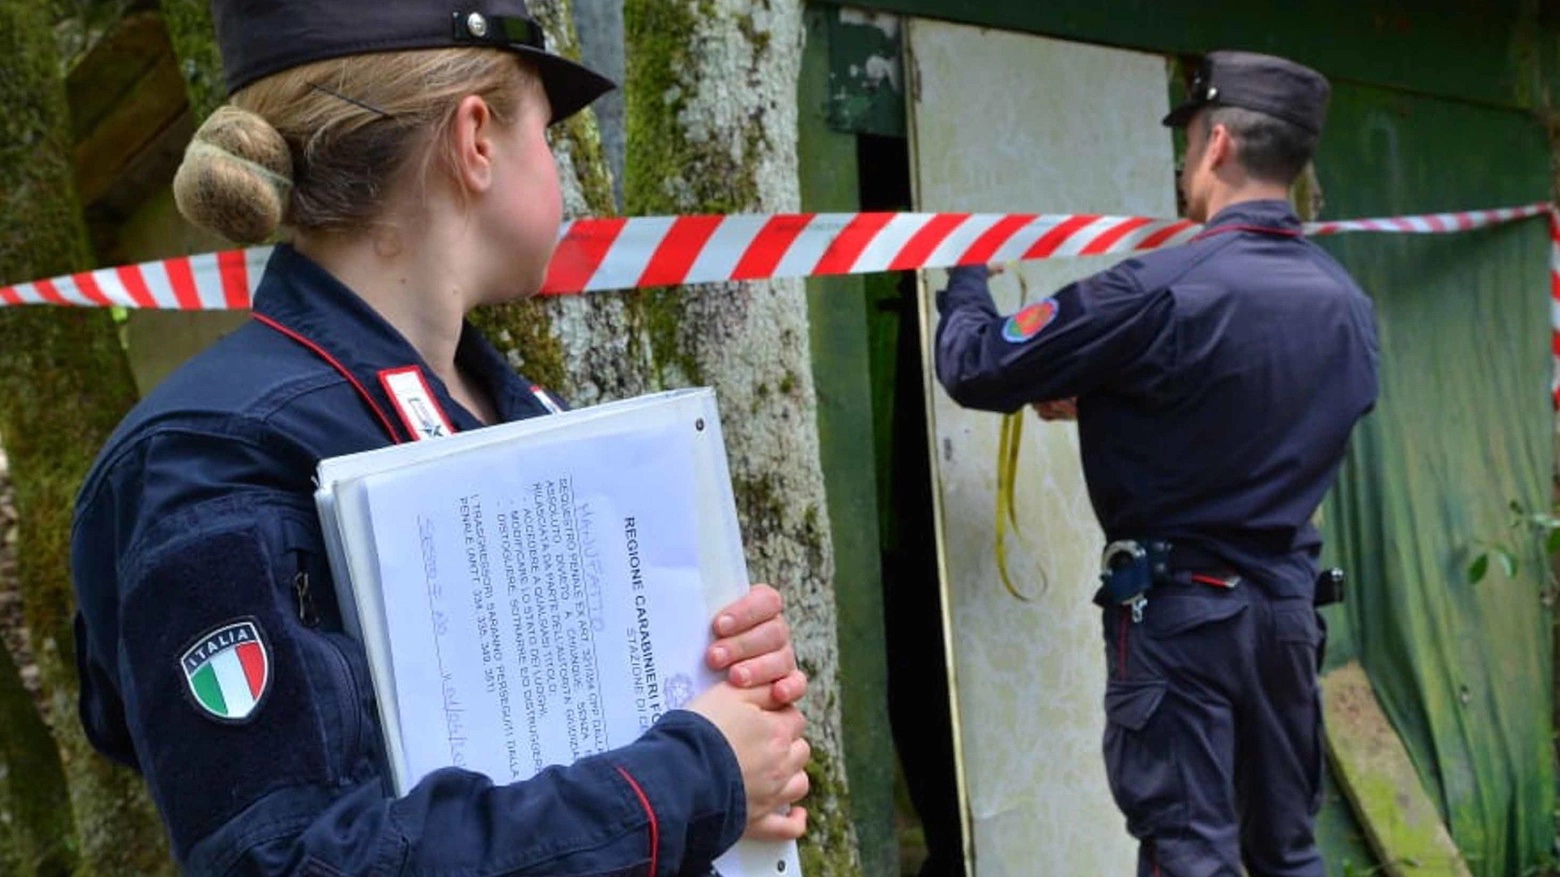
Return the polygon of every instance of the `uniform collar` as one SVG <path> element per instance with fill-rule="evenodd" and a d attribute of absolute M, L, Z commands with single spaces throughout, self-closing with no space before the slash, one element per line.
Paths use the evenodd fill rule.
<path fill-rule="evenodd" d="M 399 439 L 407 438 L 394 402 L 381 381 L 382 372 L 417 367 L 447 417 L 458 432 L 481 427 L 481 422 L 450 396 L 447 388 L 405 337 L 353 291 L 312 260 L 287 244 L 276 246 L 254 297 L 253 312 L 305 339 L 349 372 L 393 421 Z M 547 413 L 501 355 L 469 323 L 465 325 L 456 351 L 457 364 L 486 386 L 502 422 Z"/>
<path fill-rule="evenodd" d="M 1228 206 L 1215 215 L 1205 226 L 1210 230 L 1231 226 L 1273 230 L 1288 234 L 1296 234 L 1302 231 L 1302 224 L 1290 203 L 1284 200 L 1270 199 L 1239 202 Z"/>

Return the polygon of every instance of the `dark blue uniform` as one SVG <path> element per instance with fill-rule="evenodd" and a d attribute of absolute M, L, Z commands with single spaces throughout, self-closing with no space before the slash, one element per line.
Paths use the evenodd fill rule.
<path fill-rule="evenodd" d="M 421 363 L 414 349 L 359 298 L 302 255 L 283 246 L 276 251 L 255 298 L 255 319 L 180 369 L 130 414 L 104 449 L 80 496 L 73 542 L 82 718 L 94 746 L 145 775 L 183 866 L 192 874 L 614 875 L 702 874 L 746 827 L 741 769 L 719 730 L 694 712 L 671 712 L 637 742 L 514 785 L 496 786 L 480 775 L 456 769 L 437 772 L 395 800 L 381 771 L 382 746 L 364 653 L 343 631 L 311 494 L 318 461 L 407 439 L 420 420 L 400 417 L 380 373 Z M 503 420 L 547 414 L 552 400 L 515 375 L 498 353 L 468 327 L 457 354 L 461 367 L 484 384 Z M 252 708 L 204 698 L 193 668 L 254 631 L 262 642 L 240 663 L 259 698 Z M 457 430 L 479 427 L 426 368 L 420 370 Z"/>
<path fill-rule="evenodd" d="M 1320 799 L 1321 717 L 1316 671 L 1322 633 L 1312 603 L 1321 538 L 1309 521 L 1336 477 L 1353 424 L 1373 408 L 1377 391 L 1377 348 L 1371 302 L 1333 258 L 1300 236 L 1300 223 L 1284 201 L 1255 201 L 1226 208 L 1193 243 L 1126 260 L 1006 319 L 995 311 L 982 268 L 958 269 L 938 297 L 937 375 L 953 399 L 968 407 L 1012 413 L 1029 403 L 1077 397 L 1082 460 L 1091 498 L 1107 540 L 1169 540 L 1175 580 L 1151 589 L 1139 624 L 1123 605 L 1103 609 L 1109 671 L 1105 749 L 1111 787 L 1133 834 L 1144 841 L 1140 874 L 1239 875 L 1243 853 L 1252 877 L 1324 874 L 1310 831 Z"/>

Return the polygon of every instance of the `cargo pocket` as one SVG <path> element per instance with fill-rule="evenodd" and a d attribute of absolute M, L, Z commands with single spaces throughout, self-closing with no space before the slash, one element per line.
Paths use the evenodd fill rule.
<path fill-rule="evenodd" d="M 1273 638 L 1283 660 L 1273 664 L 1266 692 L 1278 714 L 1284 717 L 1295 756 L 1301 760 L 1301 766 L 1309 784 L 1308 812 L 1314 816 L 1322 805 L 1323 739 L 1324 732 L 1320 688 L 1317 675 L 1322 658 L 1320 653 L 1325 639 L 1325 626 L 1320 616 L 1310 604 L 1294 600 L 1293 604 L 1275 606 L 1273 613 Z"/>
<path fill-rule="evenodd" d="M 1107 684 L 1105 703 L 1107 723 L 1104 739 L 1104 753 L 1109 784 L 1115 801 L 1127 820 L 1129 832 L 1140 840 L 1178 825 L 1183 820 L 1185 809 L 1183 780 L 1174 749 L 1175 739 L 1165 713 L 1166 681 L 1154 679 L 1112 679 Z"/>
<path fill-rule="evenodd" d="M 1160 638 L 1170 637 L 1208 625 L 1234 618 L 1249 607 L 1234 594 L 1210 590 L 1206 593 L 1200 591 L 1184 593 L 1151 592 L 1149 602 L 1145 608 L 1145 627 L 1150 635 Z"/>
<path fill-rule="evenodd" d="M 296 636 L 321 713 L 328 748 L 339 756 L 330 762 L 331 780 L 342 786 L 352 785 L 377 754 L 377 730 L 366 717 L 374 715 L 371 678 L 361 644 L 341 632 L 343 625 L 329 566 L 317 525 L 297 516 L 289 510 L 281 514 L 281 548 L 272 563 L 286 577 L 287 599 L 298 622 Z"/>
<path fill-rule="evenodd" d="M 1267 672 L 1270 696 L 1286 705 L 1306 705 L 1315 694 L 1320 663 L 1319 653 L 1323 635 L 1319 616 L 1309 604 L 1294 600 L 1294 605 L 1275 605 L 1272 617 L 1272 635 L 1274 658 Z"/>
<path fill-rule="evenodd" d="M 1319 615 L 1309 604 L 1277 607 L 1274 610 L 1274 635 L 1276 640 L 1283 643 L 1300 644 L 1314 649 L 1318 647 L 1322 639 L 1322 626 Z"/>

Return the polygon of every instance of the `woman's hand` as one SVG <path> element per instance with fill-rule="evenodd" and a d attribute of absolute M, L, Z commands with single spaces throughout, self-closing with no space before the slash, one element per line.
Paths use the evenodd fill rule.
<path fill-rule="evenodd" d="M 806 831 L 806 809 L 794 806 L 810 789 L 805 769 L 810 756 L 810 747 L 802 735 L 806 721 L 794 706 L 774 707 L 764 689 L 740 689 L 721 682 L 694 699 L 687 708 L 704 716 L 722 732 L 740 765 L 744 786 L 748 824 L 743 836 L 763 840 L 797 839 Z"/>
<path fill-rule="evenodd" d="M 752 587 L 747 595 L 724 608 L 718 613 L 713 626 L 716 639 L 707 652 L 708 666 L 718 672 L 725 672 L 731 685 L 741 689 L 761 689 L 767 686 L 770 707 L 782 707 L 798 702 L 806 692 L 807 682 L 805 675 L 798 670 L 789 627 L 782 614 L 782 600 L 779 593 L 769 585 L 759 584 Z"/>

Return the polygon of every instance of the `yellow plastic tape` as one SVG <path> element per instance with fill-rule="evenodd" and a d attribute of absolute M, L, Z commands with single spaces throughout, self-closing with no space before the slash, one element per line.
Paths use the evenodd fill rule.
<path fill-rule="evenodd" d="M 1043 594 L 1048 586 L 1048 579 L 1043 564 L 1039 562 L 1041 555 L 1025 536 L 1019 523 L 1016 511 L 1015 491 L 1023 428 L 1024 408 L 1017 412 L 1003 417 L 1000 428 L 997 469 L 995 540 L 995 554 L 999 577 L 1005 589 L 1015 598 L 1026 603 L 1034 599 L 1022 593 L 1014 583 L 1010 569 L 1008 542 L 1009 529 L 1025 555 L 1034 560 L 1041 582 L 1040 593 Z M 1028 287 L 1021 273 L 1016 273 L 1021 291 L 1019 307 L 1023 307 L 1028 301 Z"/>

